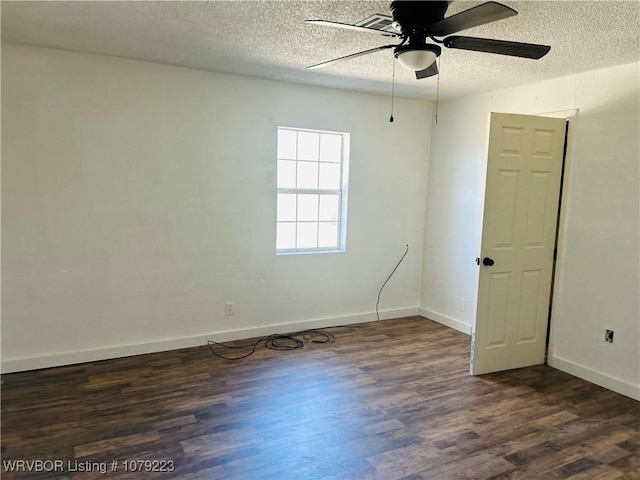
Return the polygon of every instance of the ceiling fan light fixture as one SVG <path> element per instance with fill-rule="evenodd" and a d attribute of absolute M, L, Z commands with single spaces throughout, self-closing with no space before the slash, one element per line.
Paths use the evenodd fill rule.
<path fill-rule="evenodd" d="M 394 54 L 402 66 L 411 71 L 421 71 L 431 66 L 435 60 L 441 53 L 441 48 L 436 45 L 425 44 L 417 46 L 411 45 L 403 45 L 399 46 L 395 49 Z"/>

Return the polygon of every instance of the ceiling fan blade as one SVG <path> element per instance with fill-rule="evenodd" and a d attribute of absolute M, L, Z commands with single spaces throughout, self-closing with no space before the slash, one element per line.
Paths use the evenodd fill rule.
<path fill-rule="evenodd" d="M 431 66 L 423 70 L 415 72 L 416 76 L 416 79 L 421 79 L 436 75 L 438 74 L 438 68 L 436 62 L 434 61 Z"/>
<path fill-rule="evenodd" d="M 387 32 L 371 28 L 355 25 L 343 23 L 324 20 L 305 20 L 305 23 L 332 27 L 357 31 L 364 32 L 380 34 L 384 36 L 391 37 L 397 37 L 400 35 L 389 32 Z"/>
<path fill-rule="evenodd" d="M 385 45 L 371 49 L 348 55 L 307 67 L 309 69 L 316 69 L 325 67 L 335 63 L 366 55 L 379 51 L 387 49 L 396 47 L 398 45 Z"/>
<path fill-rule="evenodd" d="M 430 25 L 427 30 L 431 35 L 440 36 L 444 36 L 474 27 L 482 25 L 513 16 L 518 13 L 509 7 L 496 2 L 491 1 L 477 6 L 446 18 Z"/>
<path fill-rule="evenodd" d="M 457 49 L 467 50 L 519 57 L 533 59 L 540 59 L 550 51 L 551 47 L 544 45 L 524 43 L 491 39 L 457 36 L 451 36 L 444 39 L 444 43 L 445 47 Z"/>

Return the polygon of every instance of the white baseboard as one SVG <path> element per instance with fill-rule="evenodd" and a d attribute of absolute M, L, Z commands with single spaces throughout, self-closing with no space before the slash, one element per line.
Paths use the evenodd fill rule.
<path fill-rule="evenodd" d="M 68 365 L 165 351 L 206 345 L 208 340 L 223 342 L 263 336 L 278 333 L 284 333 L 314 328 L 320 328 L 368 322 L 377 320 L 375 312 L 366 313 L 286 323 L 212 333 L 144 343 L 60 353 L 43 356 L 1 360 L 1 373 L 9 373 Z M 418 315 L 418 307 L 406 308 L 380 311 L 380 320 Z"/>
<path fill-rule="evenodd" d="M 640 401 L 640 386 L 610 376 L 566 359 L 555 356 L 549 356 L 547 363 L 551 366 L 555 368 L 580 378 L 587 381 L 603 387 L 634 399 Z"/>
<path fill-rule="evenodd" d="M 419 310 L 419 315 L 427 318 L 459 331 L 468 335 L 472 334 L 471 333 L 471 326 L 463 322 L 433 311 L 420 307 Z"/>
<path fill-rule="evenodd" d="M 206 336 L 206 340 L 213 340 L 219 342 L 224 342 L 249 338 L 259 337 L 277 333 L 284 333 L 316 328 L 323 328 L 354 324 L 375 321 L 377 318 L 375 312 L 367 313 L 328 318 L 310 320 L 293 323 L 285 323 L 273 325 L 236 330 L 223 331 L 212 334 Z M 418 315 L 418 306 L 408 308 L 380 311 L 380 319 L 382 320 L 409 316 Z"/>
<path fill-rule="evenodd" d="M 41 356 L 2 360 L 1 369 L 1 374 L 69 365 L 124 357 L 197 346 L 206 344 L 206 335 L 178 338 L 144 343 L 110 347 L 88 350 L 83 350 L 53 354 Z"/>

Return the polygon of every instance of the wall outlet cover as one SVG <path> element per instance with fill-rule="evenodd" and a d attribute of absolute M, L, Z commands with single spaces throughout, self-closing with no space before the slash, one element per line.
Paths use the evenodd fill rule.
<path fill-rule="evenodd" d="M 458 301 L 458 310 L 462 312 L 466 312 L 467 304 L 467 300 L 464 298 L 460 297 Z"/>
<path fill-rule="evenodd" d="M 614 332 L 613 330 L 605 329 L 604 341 L 608 343 L 613 343 L 614 339 Z"/>

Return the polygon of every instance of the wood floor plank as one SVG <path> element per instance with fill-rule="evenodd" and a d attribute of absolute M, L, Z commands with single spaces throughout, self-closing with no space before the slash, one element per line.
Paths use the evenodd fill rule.
<path fill-rule="evenodd" d="M 88 457 L 99 453 L 103 453 L 118 448 L 127 447 L 144 443 L 154 442 L 159 440 L 159 434 L 155 431 L 140 433 L 136 433 L 129 435 L 115 437 L 99 441 L 86 444 L 77 445 L 74 449 L 75 458 L 79 458 Z"/>
<path fill-rule="evenodd" d="M 315 480 L 519 479 L 546 478 L 637 480 L 640 463 L 640 403 L 544 365 L 474 377 L 468 375 L 469 336 L 417 316 L 332 329 L 336 343 L 319 344 L 307 343 L 299 350 L 280 352 L 259 348 L 253 356 L 236 362 L 215 357 L 206 346 L 1 376 L 2 479 L 112 479 Z M 125 462 L 171 462 L 172 472 L 126 471 Z M 9 462 L 54 460 L 66 464 L 62 470 L 36 472 Z M 115 460 L 117 468 L 106 472 L 73 470 L 74 462 L 87 462 L 110 467 Z"/>

